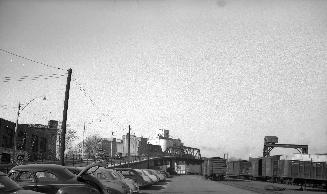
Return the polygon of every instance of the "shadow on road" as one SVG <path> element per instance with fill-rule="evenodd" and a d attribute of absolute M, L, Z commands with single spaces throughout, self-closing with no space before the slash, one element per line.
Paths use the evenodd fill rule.
<path fill-rule="evenodd" d="M 160 185 L 151 185 L 151 186 L 141 189 L 145 191 L 148 190 L 159 190 L 164 189 L 164 187 Z"/>
<path fill-rule="evenodd" d="M 159 182 L 154 185 L 167 185 L 169 183 L 165 182 Z"/>

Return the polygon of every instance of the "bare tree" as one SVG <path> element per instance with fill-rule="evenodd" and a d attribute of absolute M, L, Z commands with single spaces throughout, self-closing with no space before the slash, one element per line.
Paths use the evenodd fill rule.
<path fill-rule="evenodd" d="M 101 137 L 97 135 L 92 135 L 94 136 L 90 136 L 85 139 L 84 144 L 85 151 L 88 155 L 92 156 L 96 156 L 95 155 L 98 151 L 100 144 L 102 140 L 102 138 Z"/>
<path fill-rule="evenodd" d="M 75 141 L 77 137 L 76 132 L 77 134 L 77 131 L 71 128 L 68 128 L 67 131 L 66 135 L 65 148 L 66 146 L 67 150 L 71 150 L 73 147 L 72 145 L 74 141 Z"/>

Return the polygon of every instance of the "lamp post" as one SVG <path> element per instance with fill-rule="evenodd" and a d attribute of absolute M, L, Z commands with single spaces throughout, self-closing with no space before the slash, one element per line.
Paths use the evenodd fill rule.
<path fill-rule="evenodd" d="M 13 163 L 16 163 L 16 159 L 18 158 L 16 158 L 17 146 L 17 137 L 18 127 L 18 123 L 20 112 L 24 110 L 30 103 L 39 98 L 43 97 L 43 100 L 46 100 L 46 97 L 44 96 L 38 96 L 40 97 L 36 97 L 29 101 L 26 105 L 21 108 L 21 103 L 19 102 L 18 106 L 17 117 L 15 127 L 13 142 L 14 142 L 13 157 Z"/>

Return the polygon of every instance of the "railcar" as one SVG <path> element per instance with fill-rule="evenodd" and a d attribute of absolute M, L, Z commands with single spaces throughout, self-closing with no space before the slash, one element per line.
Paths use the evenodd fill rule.
<path fill-rule="evenodd" d="M 226 173 L 228 177 L 237 178 L 245 179 L 249 179 L 252 177 L 251 170 L 251 162 L 250 162 L 246 160 L 241 160 L 237 161 L 231 161 L 227 162 L 227 173 Z"/>
<path fill-rule="evenodd" d="M 250 161 L 252 170 L 251 174 L 255 180 L 260 180 L 277 182 L 289 184 L 298 184 L 302 185 L 306 184 L 317 185 L 322 185 L 326 187 L 327 181 L 327 166 L 326 162 L 318 162 L 295 160 L 280 160 L 279 156 L 269 156 L 271 157 L 254 158 L 250 158 Z"/>
<path fill-rule="evenodd" d="M 204 161 L 202 165 L 202 170 L 203 176 L 209 179 L 214 180 L 224 180 L 226 175 L 227 167 L 227 160 L 219 157 L 213 157 L 211 158 L 204 158 Z"/>

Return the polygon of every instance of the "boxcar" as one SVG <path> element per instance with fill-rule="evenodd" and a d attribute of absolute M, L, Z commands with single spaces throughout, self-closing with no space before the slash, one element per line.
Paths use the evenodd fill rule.
<path fill-rule="evenodd" d="M 251 162 L 250 162 L 246 160 L 242 160 L 238 161 L 229 161 L 227 164 L 227 174 L 229 177 L 242 178 L 250 178 L 252 173 L 251 172 Z"/>
<path fill-rule="evenodd" d="M 224 180 L 224 179 L 226 175 L 227 168 L 226 159 L 225 159 L 218 157 L 214 157 L 210 158 L 204 158 L 204 161 L 202 165 L 202 172 L 204 177 L 214 180 Z"/>

